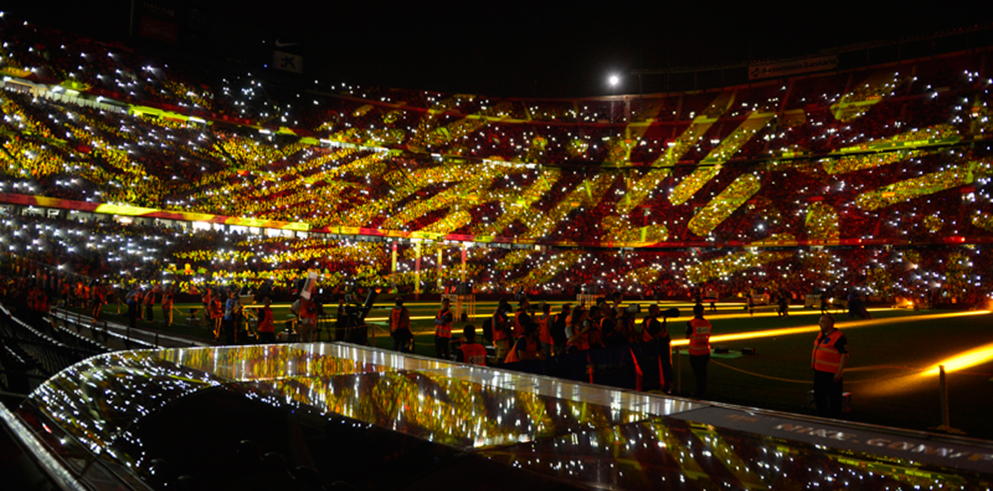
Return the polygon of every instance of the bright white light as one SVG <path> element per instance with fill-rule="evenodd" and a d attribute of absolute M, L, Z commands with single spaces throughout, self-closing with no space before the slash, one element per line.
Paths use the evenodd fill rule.
<path fill-rule="evenodd" d="M 610 75 L 608 79 L 609 84 L 613 87 L 618 85 L 620 81 L 620 79 L 618 75 Z"/>

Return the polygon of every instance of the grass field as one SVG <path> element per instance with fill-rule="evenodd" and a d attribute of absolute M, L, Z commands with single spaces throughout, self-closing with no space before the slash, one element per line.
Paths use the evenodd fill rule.
<path fill-rule="evenodd" d="M 874 319 L 870 321 L 850 320 L 839 313 L 837 326 L 848 337 L 851 356 L 845 375 L 845 392 L 852 392 L 852 410 L 844 419 L 883 425 L 925 430 L 939 425 L 941 421 L 938 376 L 924 374 L 925 370 L 945 360 L 982 346 L 993 348 L 993 314 L 986 312 L 915 311 L 900 309 L 870 309 Z M 706 315 L 713 325 L 713 345 L 726 345 L 733 351 L 746 347 L 755 348 L 756 355 L 712 357 L 709 372 L 708 400 L 794 412 L 810 412 L 807 393 L 812 387 L 810 353 L 817 330 L 818 311 L 794 306 L 789 317 L 780 318 L 769 308 L 759 309 L 753 317 L 744 312 L 741 303 L 718 304 L 718 311 Z M 967 435 L 993 439 L 993 426 L 988 422 L 993 400 L 993 353 L 984 362 L 947 374 L 951 426 L 965 431 Z M 433 302 L 408 302 L 418 354 L 433 356 L 433 317 L 439 306 Z M 186 327 L 187 308 L 200 305 L 177 305 L 173 328 L 163 329 L 161 310 L 155 307 L 155 324 L 141 323 L 145 327 L 209 341 L 212 337 L 206 329 Z M 389 304 L 382 304 L 367 317 L 368 323 L 377 325 L 375 345 L 384 349 L 393 346 L 388 334 L 387 320 Z M 674 306 L 681 310 L 683 317 L 670 321 L 670 332 L 676 346 L 682 339 L 691 304 L 683 302 L 663 302 L 663 308 Z M 684 349 L 681 364 L 682 393 L 690 394 L 695 384 Z M 496 302 L 477 303 L 476 326 L 495 309 Z M 273 305 L 279 331 L 290 317 L 288 305 Z M 119 317 L 113 305 L 103 310 L 109 320 L 126 324 L 126 308 Z M 765 337 L 722 341 L 720 335 L 737 334 Z M 563 302 L 552 302 L 555 313 Z M 464 324 L 457 322 L 454 330 L 457 334 Z"/>

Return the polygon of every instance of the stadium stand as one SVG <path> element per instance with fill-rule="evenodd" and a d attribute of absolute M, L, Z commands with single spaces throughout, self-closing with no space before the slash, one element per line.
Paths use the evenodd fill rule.
<path fill-rule="evenodd" d="M 81 231 L 99 238 L 118 226 L 117 244 L 128 234 L 137 249 L 102 259 L 97 241 L 58 238 L 40 261 L 50 265 L 72 263 L 73 273 L 114 282 L 157 278 L 163 270 L 206 271 L 247 282 L 274 281 L 283 289 L 306 268 L 334 269 L 332 283 L 355 277 L 380 285 L 412 282 L 412 237 L 553 248 L 549 252 L 471 247 L 466 268 L 479 291 L 500 292 L 521 288 L 565 292 L 595 279 L 609 288 L 680 295 L 693 288 L 719 283 L 724 290 L 742 291 L 755 282 L 802 291 L 821 281 L 834 286 L 863 282 L 879 267 L 898 279 L 886 289 L 934 290 L 900 265 L 899 252 L 874 249 L 867 264 L 859 247 L 939 247 L 944 260 L 929 275 L 947 276 L 947 265 L 964 256 L 974 264 L 991 235 L 988 80 L 978 74 L 986 51 L 976 50 L 835 73 L 831 72 L 692 93 L 651 94 L 641 98 L 528 100 L 342 85 L 321 96 L 306 96 L 256 77 L 190 73 L 130 50 L 24 23 L 8 22 L 0 33 L 5 45 L 0 191 L 13 203 L 54 197 L 83 203 L 141 205 L 174 214 L 203 213 L 254 220 L 305 223 L 311 237 L 269 243 L 246 226 L 235 235 L 156 229 L 148 219 L 133 227 L 116 224 L 85 225 Z M 379 241 L 390 235 L 401 238 L 400 271 L 395 275 L 375 242 L 361 242 L 365 256 L 348 255 L 355 238 Z M 951 298 L 980 302 L 989 295 L 975 284 L 983 266 L 974 265 Z M 809 247 L 827 247 L 837 267 L 824 272 Z M 17 257 L 31 258 L 42 251 L 15 235 Z M 679 264 L 675 274 L 645 273 L 670 262 L 669 251 Z M 75 205 L 62 203 L 58 227 L 77 227 L 67 212 Z M 615 264 L 613 271 L 591 276 L 589 264 Z M 427 263 L 422 281 L 435 283 Z M 748 247 L 762 252 L 745 261 Z M 599 247 L 639 250 L 624 254 Z"/>

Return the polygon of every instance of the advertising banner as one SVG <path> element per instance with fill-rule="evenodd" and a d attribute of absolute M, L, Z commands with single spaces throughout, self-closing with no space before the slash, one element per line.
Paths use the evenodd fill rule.
<path fill-rule="evenodd" d="M 804 73 L 835 69 L 838 64 L 838 57 L 833 55 L 776 63 L 750 66 L 748 74 L 750 80 L 785 76 Z"/>

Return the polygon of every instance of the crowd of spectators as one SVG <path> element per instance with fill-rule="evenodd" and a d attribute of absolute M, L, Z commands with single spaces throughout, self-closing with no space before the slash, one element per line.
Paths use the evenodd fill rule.
<path fill-rule="evenodd" d="M 290 298 L 309 271 L 320 272 L 320 287 L 335 291 L 355 286 L 412 291 L 418 276 L 424 293 L 438 293 L 444 287 L 461 280 L 461 246 L 423 243 L 419 258 L 414 244 L 398 244 L 397 271 L 391 275 L 391 243 L 358 241 L 312 234 L 310 238 L 274 237 L 236 232 L 193 230 L 159 225 L 123 224 L 109 220 L 79 220 L 22 215 L 0 221 L 5 261 L 18 263 L 25 274 L 51 286 L 53 278 L 66 278 L 89 285 L 104 285 L 126 290 L 135 287 L 172 286 L 180 301 L 196 299 L 206 287 L 235 285 L 246 290 L 271 292 L 272 298 Z M 718 249 L 662 252 L 601 250 L 561 251 L 512 250 L 481 245 L 466 248 L 465 274 L 476 293 L 483 295 L 528 293 L 571 296 L 582 291 L 619 291 L 632 298 L 688 298 L 698 289 L 718 291 L 722 298 L 741 295 L 756 287 L 787 291 L 795 301 L 816 290 L 861 288 L 864 294 L 879 301 L 900 296 L 946 303 L 984 304 L 992 290 L 980 280 L 993 272 L 993 262 L 982 246 L 835 248 L 818 251 L 727 251 Z M 443 253 L 440 272 L 437 261 L 439 249 Z"/>
<path fill-rule="evenodd" d="M 616 209 L 629 208 L 628 183 L 641 179 L 653 170 L 632 170 L 620 176 L 591 168 L 539 168 L 524 164 L 453 164 L 443 161 L 403 158 L 363 149 L 308 147 L 298 141 L 280 143 L 243 129 L 175 127 L 158 120 L 105 114 L 8 93 L 3 98 L 13 108 L 31 107 L 36 114 L 13 110 L 7 124 L 13 136 L 5 142 L 5 175 L 30 182 L 43 194 L 66 198 L 116 202 L 281 220 L 308 220 L 318 226 L 367 226 L 415 230 L 435 223 L 445 215 L 431 216 L 428 221 L 420 210 L 453 214 L 457 205 L 475 219 L 476 226 L 465 229 L 465 219 L 436 224 L 444 234 L 458 229 L 485 235 L 505 232 L 486 227 L 507 212 L 507 201 L 528 205 L 532 211 L 548 213 L 567 205 L 580 210 L 569 219 L 587 225 L 583 230 L 560 222 L 566 214 L 556 213 L 534 235 L 573 241 L 594 240 L 603 233 L 595 228 Z M 924 169 L 942 167 L 925 161 L 944 160 L 944 169 L 971 159 L 959 148 L 943 151 L 921 150 L 833 157 L 814 162 L 776 163 L 783 172 L 811 184 L 799 190 L 764 184 L 757 194 L 774 202 L 821 197 L 827 194 L 842 206 L 871 199 L 867 189 L 885 187 L 898 167 L 900 178 L 912 168 L 919 177 Z M 722 194 L 748 168 L 728 165 L 673 171 L 668 180 L 675 210 L 668 210 L 664 200 L 650 200 L 648 210 L 656 216 L 693 211 L 677 207 L 686 202 L 699 208 Z M 885 141 L 938 138 L 956 134 L 953 126 L 940 124 L 934 132 L 911 132 Z M 861 237 L 868 227 L 852 213 L 852 223 L 843 227 L 849 236 Z M 716 148 L 734 149 L 741 130 L 724 140 L 709 139 Z M 988 172 L 982 168 L 949 182 L 957 188 Z M 694 231 L 669 225 L 669 237 L 690 239 Z M 898 187 L 889 205 L 917 198 L 918 194 L 903 195 Z M 443 183 L 473 182 L 457 189 Z M 62 140 L 43 135 L 66 134 Z M 725 219 L 714 225 L 736 223 Z M 671 221 L 689 223 L 689 217 Z M 937 180 L 948 174 L 932 173 Z M 342 203 L 337 197 L 355 198 Z M 47 132 L 29 130 L 40 126 Z"/>
<path fill-rule="evenodd" d="M 13 83 L 0 92 L 0 192 L 307 223 L 319 230 L 356 227 L 478 236 L 503 236 L 562 244 L 598 245 L 608 241 L 748 246 L 752 242 L 822 240 L 946 243 L 952 237 L 972 242 L 991 233 L 993 212 L 988 187 L 992 173 L 986 137 L 990 80 L 978 77 L 979 55 L 970 53 L 845 74 L 827 74 L 713 91 L 599 99 L 533 100 L 337 85 L 320 97 L 302 96 L 285 87 L 268 87 L 263 76 L 203 73 L 165 64 L 120 45 L 107 44 L 8 19 L 0 28 L 0 68 L 23 80 L 72 88 L 85 97 L 97 96 L 165 110 L 120 113 L 82 106 L 66 98 L 50 98 Z M 558 254 L 513 274 L 491 266 L 504 256 L 469 261 L 479 284 L 495 290 L 524 285 L 566 290 L 586 278 L 576 267 L 588 256 Z M 336 256 L 335 247 L 288 248 L 264 253 L 286 270 L 342 263 L 349 275 L 383 278 L 383 265 L 359 268 L 363 261 Z M 208 242 L 201 247 L 172 253 L 204 266 L 203 259 L 248 265 L 262 258 L 217 251 Z M 254 280 L 286 280 L 235 269 L 220 274 Z M 747 268 L 767 268 L 770 262 L 751 262 Z M 614 286 L 633 269 L 614 274 Z M 555 271 L 534 273 L 543 264 Z"/>

